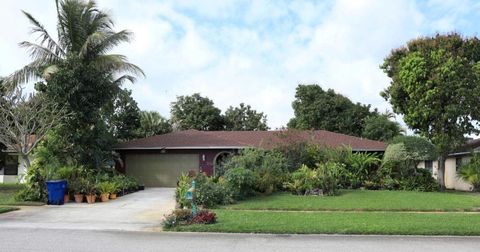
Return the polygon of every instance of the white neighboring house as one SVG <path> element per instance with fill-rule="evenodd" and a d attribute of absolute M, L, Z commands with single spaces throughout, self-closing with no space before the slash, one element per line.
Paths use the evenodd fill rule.
<path fill-rule="evenodd" d="M 473 153 L 480 153 L 480 139 L 475 139 L 467 142 L 465 146 L 458 151 L 450 154 L 448 156 L 445 163 L 445 188 L 450 189 L 465 191 L 470 191 L 474 188 L 472 185 L 458 177 L 457 174 L 458 169 L 464 164 L 468 163 L 471 158 Z M 434 161 L 424 161 L 419 163 L 418 168 L 423 168 L 427 169 L 431 171 L 434 178 L 437 178 L 438 174 L 438 161 L 436 160 Z"/>
<path fill-rule="evenodd" d="M 0 162 L 0 183 L 18 183 L 16 182 L 25 183 L 25 176 L 27 172 L 27 166 L 25 160 L 21 156 L 14 152 L 10 152 L 6 151 L 8 152 L 1 153 Z M 32 160 L 32 157 L 29 159 Z"/>

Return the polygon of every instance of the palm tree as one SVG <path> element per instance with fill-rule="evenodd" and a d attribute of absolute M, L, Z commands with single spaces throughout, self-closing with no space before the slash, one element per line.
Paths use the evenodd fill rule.
<path fill-rule="evenodd" d="M 140 135 L 143 137 L 147 137 L 160 134 L 164 134 L 172 131 L 172 126 L 171 126 L 169 121 L 160 115 L 158 112 L 154 111 L 141 111 L 140 120 Z"/>
<path fill-rule="evenodd" d="M 125 29 L 118 32 L 113 31 L 114 23 L 107 13 L 99 9 L 94 1 L 70 0 L 56 0 L 57 18 L 57 41 L 52 37 L 40 22 L 27 12 L 23 12 L 32 25 L 32 34 L 38 34 L 37 44 L 27 41 L 21 42 L 20 46 L 28 50 L 32 61 L 21 69 L 8 76 L 5 81 L 11 88 L 20 84 L 43 79 L 48 81 L 49 77 L 58 70 L 58 65 L 63 62 L 71 55 L 75 55 L 88 64 L 94 64 L 97 69 L 104 71 L 115 76 L 114 83 L 119 85 L 126 80 L 133 82 L 136 80 L 135 76 L 144 75 L 143 71 L 137 66 L 128 62 L 127 58 L 123 55 L 115 54 L 107 54 L 111 49 L 123 42 L 129 42 L 133 34 Z"/>

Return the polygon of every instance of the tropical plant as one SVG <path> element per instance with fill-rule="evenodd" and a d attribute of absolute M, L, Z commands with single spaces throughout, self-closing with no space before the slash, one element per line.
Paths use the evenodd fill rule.
<path fill-rule="evenodd" d="M 372 153 L 361 153 L 357 152 L 349 156 L 347 162 L 347 168 L 350 173 L 352 177 L 351 179 L 356 181 L 362 183 L 368 180 L 371 180 L 373 175 L 375 175 L 380 164 L 381 160 L 376 154 Z M 355 185 L 351 185 L 355 187 Z M 354 184 L 356 183 L 351 183 Z"/>
<path fill-rule="evenodd" d="M 457 175 L 460 178 L 469 183 L 473 186 L 473 190 L 476 191 L 480 191 L 480 154 L 474 154 L 472 158 L 469 163 L 462 165 L 460 169 L 458 170 Z"/>
<path fill-rule="evenodd" d="M 284 183 L 284 187 L 288 190 L 298 195 L 303 195 L 312 190 L 321 187 L 321 182 L 319 177 L 316 171 L 311 169 L 306 165 L 301 165 L 301 168 L 297 169 L 295 172 L 291 173 L 289 181 Z"/>
<path fill-rule="evenodd" d="M 140 116 L 140 126 L 137 130 L 139 136 L 144 137 L 168 133 L 172 131 L 172 127 L 169 121 L 163 117 L 158 112 L 154 111 L 141 111 Z"/>
<path fill-rule="evenodd" d="M 185 195 L 191 186 L 192 178 L 186 173 L 182 173 L 178 179 L 178 181 L 175 193 L 177 203 L 179 203 L 180 207 L 189 207 L 190 205 L 190 201 L 186 199 Z"/>
<path fill-rule="evenodd" d="M 97 183 L 95 187 L 96 187 L 97 191 L 101 194 L 109 194 L 115 192 L 115 184 L 112 182 L 108 181 L 105 181 Z"/>
<path fill-rule="evenodd" d="M 255 180 L 255 175 L 253 171 L 244 168 L 238 167 L 231 169 L 227 170 L 224 176 L 225 181 L 232 190 L 233 196 L 236 200 L 244 199 L 254 194 L 254 189 L 256 181 Z"/>
<path fill-rule="evenodd" d="M 32 25 L 32 34 L 38 34 L 39 44 L 27 41 L 21 42 L 20 46 L 27 49 L 33 61 L 24 67 L 4 79 L 5 83 L 15 86 L 20 84 L 43 79 L 47 80 L 58 71 L 59 67 L 58 65 L 72 55 L 78 56 L 82 61 L 94 64 L 97 68 L 114 75 L 119 75 L 114 81 L 114 83 L 120 84 L 126 80 L 135 81 L 135 75 L 143 75 L 143 71 L 137 66 L 128 62 L 125 56 L 117 54 L 108 54 L 108 52 L 116 46 L 124 42 L 130 42 L 132 35 L 131 31 L 123 30 L 117 32 L 113 30 L 114 23 L 111 17 L 105 12 L 99 9 L 94 1 L 70 0 L 56 0 L 57 18 L 57 34 L 58 40 L 54 39 L 41 23 L 28 12 L 23 12 Z"/>
<path fill-rule="evenodd" d="M 328 162 L 317 165 L 316 171 L 320 181 L 321 181 L 321 186 L 324 194 L 328 195 L 333 196 L 338 194 L 338 184 L 341 175 L 345 168 L 343 164 L 332 162 Z"/>

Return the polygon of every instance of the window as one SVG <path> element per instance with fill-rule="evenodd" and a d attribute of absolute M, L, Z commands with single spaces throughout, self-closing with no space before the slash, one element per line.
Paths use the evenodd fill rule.
<path fill-rule="evenodd" d="M 4 175 L 18 175 L 18 157 L 13 155 L 7 155 L 5 160 Z"/>
<path fill-rule="evenodd" d="M 462 162 L 462 158 L 461 157 L 457 157 L 456 160 L 456 170 L 459 170 L 460 166 L 461 168 Z"/>
<path fill-rule="evenodd" d="M 425 169 L 429 170 L 431 173 L 433 170 L 433 161 L 429 160 L 430 161 L 425 161 Z"/>

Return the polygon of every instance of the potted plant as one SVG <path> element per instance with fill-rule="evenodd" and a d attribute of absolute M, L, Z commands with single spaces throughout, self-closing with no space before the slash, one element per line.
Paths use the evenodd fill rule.
<path fill-rule="evenodd" d="M 110 189 L 112 189 L 110 193 L 110 199 L 112 199 L 112 200 L 117 198 L 117 193 L 120 189 L 120 183 L 119 183 L 116 181 L 110 183 L 112 183 L 112 188 Z"/>
<path fill-rule="evenodd" d="M 112 191 L 112 182 L 106 181 L 104 181 L 97 184 L 98 193 L 99 192 L 100 194 L 100 198 L 102 202 L 105 202 L 109 200 L 109 196 Z"/>
<path fill-rule="evenodd" d="M 81 178 L 79 178 L 77 179 L 71 183 L 70 188 L 72 189 L 74 197 L 76 203 L 82 203 L 84 198 L 85 188 L 85 179 Z"/>
<path fill-rule="evenodd" d="M 97 189 L 95 183 L 91 180 L 93 179 L 87 179 L 85 185 L 85 191 L 86 195 L 87 203 L 91 204 L 95 202 L 96 200 L 96 191 Z"/>

